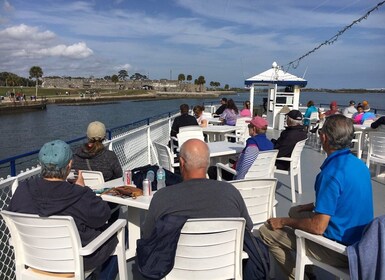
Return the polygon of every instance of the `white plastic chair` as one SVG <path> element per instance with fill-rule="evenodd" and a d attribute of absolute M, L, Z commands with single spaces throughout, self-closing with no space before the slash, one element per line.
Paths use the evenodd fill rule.
<path fill-rule="evenodd" d="M 184 126 L 179 128 L 179 134 L 180 132 L 189 131 L 202 131 L 202 127 L 201 127 L 198 125 L 191 125 L 187 126 Z"/>
<path fill-rule="evenodd" d="M 250 168 L 246 174 L 244 179 L 270 178 L 274 178 L 275 162 L 278 154 L 278 150 L 270 150 L 264 151 L 259 152 L 257 157 Z M 222 180 L 222 170 L 225 170 L 234 175 L 238 175 L 236 171 L 228 165 L 221 163 L 217 163 L 217 180 Z"/>
<path fill-rule="evenodd" d="M 309 120 L 309 130 L 313 129 L 318 123 L 319 119 L 319 115 L 318 111 L 316 112 L 312 112 L 309 118 L 304 118 L 304 120 Z"/>
<path fill-rule="evenodd" d="M 297 186 L 298 192 L 300 195 L 302 193 L 301 172 L 301 154 L 307 140 L 306 138 L 305 140 L 299 141 L 295 146 L 292 152 L 291 157 L 281 157 L 276 159 L 285 161 L 290 162 L 290 166 L 289 170 L 285 170 L 275 169 L 275 173 L 283 174 L 286 175 L 290 176 L 290 180 L 291 194 L 292 203 L 296 203 L 296 197 L 295 190 L 296 192 L 295 181 L 295 176 L 297 176 L 298 188 Z"/>
<path fill-rule="evenodd" d="M 235 133 L 230 134 L 226 134 L 224 135 L 226 140 L 228 140 L 228 137 L 233 138 L 235 138 L 235 141 L 241 143 L 245 143 L 248 138 L 250 137 L 248 129 L 248 123 L 245 121 L 249 121 L 252 119 L 249 117 L 241 117 L 243 118 L 238 118 L 236 122 L 236 127 L 238 127 L 240 128 L 236 130 Z"/>
<path fill-rule="evenodd" d="M 193 279 L 203 279 L 207 280 L 214 279 L 242 279 L 242 271 L 243 239 L 245 227 L 245 222 L 244 218 L 211 218 L 207 219 L 188 219 L 181 232 L 177 247 L 174 267 L 168 275 L 163 279 L 169 280 L 176 279 L 182 279 L 186 280 Z"/>
<path fill-rule="evenodd" d="M 296 258 L 295 279 L 300 280 L 304 279 L 305 265 L 314 265 L 320 267 L 333 274 L 343 279 L 350 279 L 349 273 L 349 269 L 341 268 L 332 266 L 328 264 L 322 262 L 316 259 L 311 256 L 306 254 L 306 240 L 309 240 L 322 246 L 339 253 L 347 256 L 347 248 L 346 246 L 319 235 L 312 234 L 301 230 L 295 229 L 297 249 Z"/>
<path fill-rule="evenodd" d="M 199 139 L 203 141 L 204 141 L 204 136 L 202 130 L 192 130 L 188 131 L 184 131 L 180 132 L 177 134 L 178 145 L 179 149 L 183 144 L 185 142 L 190 139 Z"/>
<path fill-rule="evenodd" d="M 85 185 L 91 188 L 92 189 L 98 189 L 102 188 L 105 182 L 104 180 L 103 173 L 99 171 L 84 170 L 80 170 L 82 173 L 84 179 Z"/>
<path fill-rule="evenodd" d="M 375 175 L 378 176 L 380 172 L 380 166 L 385 164 L 385 132 L 370 132 L 369 135 L 368 153 L 367 158 L 366 164 L 369 169 L 370 167 L 371 162 L 372 163 L 376 164 L 376 166 Z"/>
<path fill-rule="evenodd" d="M 245 180 L 237 180 L 228 182 L 237 188 L 240 192 L 244 200 L 249 214 L 253 222 L 253 232 L 254 234 L 265 221 L 270 218 L 274 216 L 275 191 L 276 189 L 277 179 L 249 179 Z"/>
<path fill-rule="evenodd" d="M 357 158 L 361 159 L 362 155 L 362 143 L 363 131 L 355 131 L 354 133 L 354 137 L 352 140 L 353 146 L 351 149 L 352 152 L 356 153 L 357 157 Z"/>
<path fill-rule="evenodd" d="M 158 143 L 154 142 L 153 144 L 155 147 L 157 153 L 158 163 L 159 165 L 168 170 L 172 172 L 174 172 L 174 167 L 179 167 L 179 163 L 175 163 L 175 157 L 168 146 Z"/>
<path fill-rule="evenodd" d="M 12 244 L 15 254 L 16 279 L 20 280 L 39 279 L 84 279 L 93 272 L 91 271 L 84 271 L 83 257 L 90 255 L 100 247 L 111 237 L 117 233 L 119 242 L 114 253 L 118 257 L 119 279 L 123 280 L 128 279 L 125 254 L 125 240 L 124 229 L 126 224 L 125 220 L 119 219 L 87 245 L 82 248 L 80 237 L 75 223 L 72 217 L 68 216 L 62 216 L 40 217 L 36 215 L 12 212 L 3 210 L 1 214 L 10 232 Z M 62 278 L 65 274 L 66 278 Z"/>

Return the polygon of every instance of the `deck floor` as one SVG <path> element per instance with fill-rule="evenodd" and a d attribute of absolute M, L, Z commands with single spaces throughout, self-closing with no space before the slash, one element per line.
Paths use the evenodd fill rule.
<path fill-rule="evenodd" d="M 297 204 L 302 204 L 314 202 L 314 184 L 316 176 L 320 170 L 319 168 L 326 157 L 325 153 L 319 151 L 319 148 L 314 141 L 309 141 L 310 145 L 306 145 L 302 153 L 301 160 L 302 184 L 303 194 L 297 194 Z M 290 180 L 289 176 L 279 174 L 275 174 L 278 181 L 276 193 L 276 198 L 278 202 L 277 209 L 277 216 L 280 217 L 287 216 L 288 211 L 293 204 L 291 203 Z M 383 203 L 385 196 L 385 173 L 381 173 L 378 177 L 372 179 L 374 207 L 374 212 L 376 217 L 385 214 L 385 203 Z M 134 259 L 127 262 L 129 273 L 129 279 L 140 280 L 145 280 L 137 270 Z M 336 279 L 331 275 L 321 269 L 316 268 L 313 272 L 317 275 L 317 279 Z M 268 137 L 269 139 L 278 137 L 280 132 L 275 130 L 268 130 Z M 280 279 L 280 272 L 276 270 L 275 279 Z M 371 170 L 373 175 L 375 173 Z"/>

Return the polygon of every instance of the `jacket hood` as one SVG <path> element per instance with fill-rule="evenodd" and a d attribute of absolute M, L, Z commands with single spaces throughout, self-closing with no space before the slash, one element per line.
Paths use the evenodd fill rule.
<path fill-rule="evenodd" d="M 75 152 L 76 156 L 80 157 L 78 158 L 87 159 L 96 158 L 102 156 L 106 151 L 106 149 L 104 149 L 96 154 L 92 154 L 92 155 L 88 153 L 85 146 L 82 146 Z"/>
<path fill-rule="evenodd" d="M 48 216 L 55 215 L 64 211 L 68 207 L 72 205 L 78 201 L 87 191 L 87 187 L 83 187 L 75 184 L 72 184 L 66 181 L 48 181 L 42 178 L 33 178 L 26 183 L 26 186 L 32 197 L 35 202 L 39 216 L 47 217 Z"/>

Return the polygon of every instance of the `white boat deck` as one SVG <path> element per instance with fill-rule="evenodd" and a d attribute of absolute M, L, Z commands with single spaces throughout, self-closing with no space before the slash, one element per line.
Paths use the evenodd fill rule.
<path fill-rule="evenodd" d="M 303 194 L 297 194 L 297 204 L 302 204 L 314 202 L 314 184 L 316 176 L 320 170 L 319 168 L 326 157 L 326 154 L 319 151 L 319 147 L 314 147 L 310 145 L 306 145 L 302 153 L 301 159 L 302 183 Z M 290 182 L 290 177 L 285 175 L 275 174 L 278 181 L 276 193 L 276 198 L 278 202 L 277 209 L 277 217 L 287 216 L 289 208 L 294 205 L 291 203 Z M 385 174 L 383 173 L 376 178 L 372 178 L 374 209 L 375 216 L 385 215 L 385 203 L 382 202 L 385 198 Z M 130 279 L 139 280 L 145 280 L 136 269 L 135 260 L 128 261 L 129 275 Z M 319 268 L 315 268 L 314 271 L 318 279 L 335 279 L 335 277 Z M 269 139 L 279 137 L 280 131 L 274 130 L 269 130 L 267 134 Z M 276 270 L 274 279 L 280 279 L 280 272 Z M 273 266 L 277 269 L 277 264 Z M 364 152 L 364 160 L 366 159 Z"/>

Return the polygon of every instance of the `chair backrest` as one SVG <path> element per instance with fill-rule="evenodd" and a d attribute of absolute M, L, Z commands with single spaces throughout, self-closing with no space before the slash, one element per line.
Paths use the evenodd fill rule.
<path fill-rule="evenodd" d="M 379 132 L 375 131 L 377 132 L 370 132 L 369 135 L 368 157 L 367 160 L 369 161 L 370 158 L 374 157 L 382 159 L 385 159 L 385 132 Z"/>
<path fill-rule="evenodd" d="M 72 217 L 68 216 L 62 216 L 40 217 L 36 215 L 12 212 L 3 210 L 1 214 L 10 232 L 15 251 L 16 279 L 22 279 L 21 275 L 25 273 L 26 267 L 30 267 L 44 271 L 59 273 L 67 273 L 71 272 L 75 273 L 75 278 L 78 279 L 84 278 L 84 274 L 82 257 L 78 254 L 81 247 L 81 242 L 76 225 Z"/>
<path fill-rule="evenodd" d="M 153 142 L 153 144 L 155 147 L 157 154 L 157 155 L 159 166 L 161 166 L 166 169 L 172 172 L 174 171 L 173 162 L 174 164 L 174 157 L 169 147 L 165 145 L 159 143 Z"/>
<path fill-rule="evenodd" d="M 244 200 L 250 216 L 253 222 L 253 225 L 256 226 L 263 224 L 267 219 L 273 217 L 273 210 L 275 198 L 275 194 L 277 179 L 273 178 L 269 179 L 250 179 L 230 181 L 230 183 L 235 186 L 240 192 Z"/>
<path fill-rule="evenodd" d="M 239 117 L 241 118 L 237 118 L 236 122 L 236 126 L 246 126 L 249 124 L 247 123 L 246 122 L 246 121 L 250 121 L 251 119 L 251 117 Z"/>
<path fill-rule="evenodd" d="M 190 139 L 199 139 L 203 141 L 204 141 L 204 136 L 202 130 L 193 130 L 191 131 L 183 131 L 178 133 L 177 136 L 178 142 L 178 146 L 180 147 L 182 146 L 184 142 Z"/>
<path fill-rule="evenodd" d="M 274 178 L 275 163 L 278 154 L 278 150 L 269 150 L 267 151 L 263 151 L 259 152 L 257 157 L 245 175 L 245 179 L 267 178 Z"/>
<path fill-rule="evenodd" d="M 103 173 L 99 171 L 87 170 L 81 170 L 84 180 L 86 186 L 90 187 L 92 189 L 99 189 L 103 186 L 105 182 L 104 180 Z"/>
<path fill-rule="evenodd" d="M 179 128 L 179 134 L 180 132 L 189 131 L 202 131 L 202 128 L 198 125 L 190 125 L 188 126 L 184 126 Z"/>
<path fill-rule="evenodd" d="M 242 263 L 243 241 L 245 226 L 245 222 L 244 218 L 212 218 L 208 219 L 188 219 L 181 232 L 177 247 L 174 266 L 171 272 L 164 278 L 168 280 L 173 279 L 203 279 L 207 280 L 212 279 L 242 279 Z"/>
<path fill-rule="evenodd" d="M 292 152 L 291 156 L 292 162 L 291 160 L 290 168 L 293 170 L 298 169 L 299 166 L 300 168 L 300 162 L 301 154 L 307 140 L 306 138 L 305 140 L 304 140 L 297 142 Z"/>
<path fill-rule="evenodd" d="M 356 152 L 358 158 L 361 159 L 362 153 L 362 137 L 363 131 L 355 131 L 354 134 L 354 138 L 352 139 L 353 147 L 351 149 L 352 152 Z"/>
<path fill-rule="evenodd" d="M 366 126 L 370 126 L 372 122 L 373 124 L 374 120 L 372 119 L 368 119 L 364 121 L 362 125 Z"/>
<path fill-rule="evenodd" d="M 317 110 L 316 112 L 312 112 L 309 118 L 311 120 L 309 121 L 315 120 L 319 120 L 319 114 Z"/>

